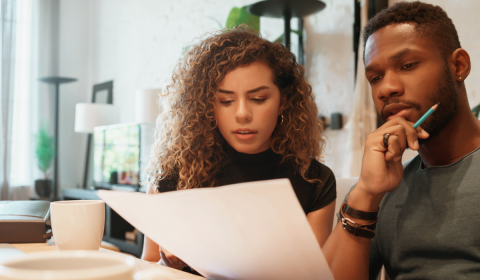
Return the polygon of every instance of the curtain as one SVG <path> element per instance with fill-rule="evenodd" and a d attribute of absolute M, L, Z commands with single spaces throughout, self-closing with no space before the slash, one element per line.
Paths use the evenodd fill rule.
<path fill-rule="evenodd" d="M 12 42 L 11 67 L 9 102 L 8 134 L 4 133 L 2 139 L 9 144 L 1 148 L 9 152 L 3 157 L 2 174 L 3 181 L 2 188 L 2 199 L 15 200 L 27 200 L 35 194 L 33 187 L 34 180 L 44 178 L 37 167 L 37 161 L 35 155 L 35 136 L 41 123 L 47 123 L 51 130 L 49 134 L 53 135 L 53 88 L 38 81 L 39 77 L 55 75 L 57 71 L 58 23 L 58 0 L 23 0 L 16 3 L 16 14 L 15 37 Z M 2 94 L 5 98 L 4 88 L 2 79 Z M 4 1 L 9 2 L 14 0 L 2 0 L 2 7 Z M 6 102 L 2 102 L 3 108 Z M 6 66 L 2 64 L 2 69 Z"/>
<path fill-rule="evenodd" d="M 36 40 L 34 24 L 35 20 L 35 8 L 34 3 L 30 0 L 22 0 L 17 3 L 17 30 L 14 90 L 12 142 L 11 149 L 12 153 L 10 179 L 10 194 L 9 199 L 14 200 L 26 200 L 33 196 L 32 177 L 34 170 L 33 162 L 34 160 L 34 142 L 32 132 L 36 126 L 36 122 L 33 118 L 36 114 L 35 106 L 38 102 L 37 91 L 34 86 L 34 78 L 36 66 Z"/>
<path fill-rule="evenodd" d="M 9 196 L 9 189 L 10 183 L 9 179 L 11 159 L 12 131 L 13 101 L 13 96 L 15 60 L 15 47 L 16 15 L 16 0 L 1 0 L 1 20 L 0 24 L 1 34 L 0 50 L 2 62 L 0 69 L 1 73 L 0 76 L 2 104 L 0 108 L 1 112 L 1 120 L 0 125 L 2 136 L 0 140 L 0 159 L 1 163 L 0 174 L 0 200 L 6 200 Z"/>
<path fill-rule="evenodd" d="M 347 132 L 347 145 L 346 150 L 349 151 L 347 160 L 348 164 L 346 173 L 347 177 L 356 177 L 360 175 L 362 161 L 363 157 L 364 147 L 368 134 L 376 129 L 377 113 L 372 97 L 371 88 L 365 77 L 365 69 L 363 59 L 363 55 L 364 51 L 362 35 L 361 33 L 358 54 L 357 73 L 354 94 L 354 99 L 352 113 L 344 127 Z M 368 0 L 363 0 L 361 3 L 361 26 L 362 30 L 368 20 Z"/>

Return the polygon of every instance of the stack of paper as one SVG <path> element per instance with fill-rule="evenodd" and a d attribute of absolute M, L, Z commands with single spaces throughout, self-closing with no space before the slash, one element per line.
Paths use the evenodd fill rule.
<path fill-rule="evenodd" d="M 238 184 L 214 188 L 185 190 L 153 195 L 138 193 L 110 191 L 99 191 L 98 196 L 127 221 L 154 241 L 181 259 L 208 279 L 334 279 L 288 179 L 281 179 Z"/>

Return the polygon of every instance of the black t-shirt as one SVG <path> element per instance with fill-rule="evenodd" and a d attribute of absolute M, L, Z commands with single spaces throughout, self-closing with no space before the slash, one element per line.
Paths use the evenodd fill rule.
<path fill-rule="evenodd" d="M 319 179 L 322 183 L 311 183 L 303 179 L 299 171 L 291 164 L 281 163 L 282 156 L 273 152 L 271 149 L 257 154 L 248 154 L 240 153 L 232 148 L 227 149 L 230 159 L 221 173 L 216 176 L 216 186 L 221 186 L 239 183 L 284 178 L 288 178 L 292 185 L 295 193 L 305 213 L 306 214 L 320 209 L 326 206 L 336 199 L 336 181 L 333 173 L 328 167 L 313 159 L 307 174 L 307 179 Z M 166 192 L 176 190 L 176 180 L 165 179 L 160 181 L 157 188 L 159 192 Z"/>

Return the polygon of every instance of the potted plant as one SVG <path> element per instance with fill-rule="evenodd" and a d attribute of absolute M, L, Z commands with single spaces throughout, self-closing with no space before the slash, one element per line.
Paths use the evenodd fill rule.
<path fill-rule="evenodd" d="M 35 190 L 37 194 L 41 197 L 49 197 L 51 192 L 52 185 L 52 181 L 53 180 L 49 179 L 50 175 L 49 169 L 50 169 L 55 153 L 54 142 L 53 136 L 50 136 L 48 132 L 48 124 L 44 124 L 40 126 L 39 132 L 35 136 L 36 143 L 35 152 L 37 160 L 37 165 L 44 175 L 42 179 L 35 180 Z"/>

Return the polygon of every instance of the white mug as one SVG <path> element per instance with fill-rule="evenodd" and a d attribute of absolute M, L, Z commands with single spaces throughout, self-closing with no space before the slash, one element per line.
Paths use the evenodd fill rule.
<path fill-rule="evenodd" d="M 105 221 L 105 203 L 100 200 L 72 200 L 68 201 L 64 201 L 52 202 L 50 206 L 51 223 L 53 236 L 58 250 L 99 250 L 103 237 Z"/>
<path fill-rule="evenodd" d="M 17 280 L 92 280 L 132 280 L 135 266 L 135 261 L 133 257 L 124 255 L 105 252 L 83 251 L 53 251 L 48 252 L 40 252 L 24 255 L 0 264 L 0 279 Z"/>

